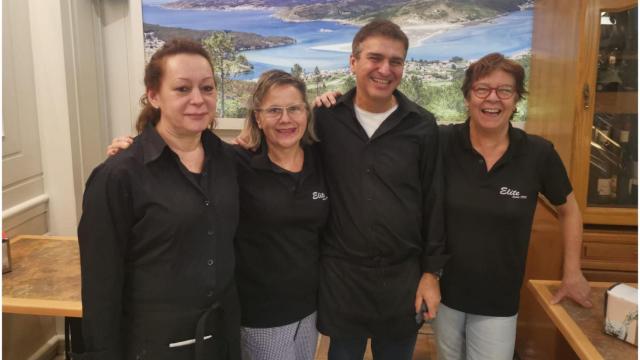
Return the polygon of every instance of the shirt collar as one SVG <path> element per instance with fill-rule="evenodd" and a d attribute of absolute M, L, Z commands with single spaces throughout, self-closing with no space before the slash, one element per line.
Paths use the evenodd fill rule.
<path fill-rule="evenodd" d="M 140 136 L 141 139 L 144 157 L 144 163 L 145 165 L 159 158 L 162 153 L 167 146 L 166 142 L 160 136 L 152 123 L 148 122 Z"/>
<path fill-rule="evenodd" d="M 169 147 L 159 134 L 153 124 L 149 121 L 140 136 L 142 144 L 144 157 L 144 163 L 145 165 L 158 159 L 162 154 L 165 149 Z M 214 145 L 215 137 L 211 131 L 207 129 L 202 132 L 201 139 L 205 153 L 205 162 L 212 154 Z"/>
<path fill-rule="evenodd" d="M 405 114 L 410 112 L 419 113 L 418 105 L 411 101 L 403 94 L 399 90 L 395 89 L 393 93 L 398 103 L 398 107 L 397 111 L 403 118 Z M 342 105 L 346 106 L 355 112 L 354 106 L 354 102 L 356 93 L 356 86 L 349 91 L 338 99 L 335 106 Z"/>
<path fill-rule="evenodd" d="M 268 148 L 266 140 L 263 135 L 261 141 L 260 149 L 251 159 L 250 163 L 251 167 L 256 169 L 263 170 L 272 170 L 272 165 L 270 160 L 268 157 Z"/>
<path fill-rule="evenodd" d="M 268 156 L 268 146 L 266 140 L 263 135 L 261 142 L 260 150 L 251 158 L 250 162 L 250 166 L 255 169 L 262 170 L 266 170 L 276 172 L 280 172 L 284 173 L 285 171 L 280 169 L 278 166 L 272 163 Z M 312 162 L 311 150 L 310 146 L 306 145 L 302 145 L 304 153 L 304 162 L 302 172 L 306 172 L 305 169 L 309 169 L 312 167 L 311 160 Z"/>
<path fill-rule="evenodd" d="M 509 146 L 504 156 L 506 160 L 507 160 L 516 155 L 522 154 L 525 149 L 524 144 L 526 140 L 525 133 L 519 129 L 513 127 L 512 123 L 510 121 L 509 124 L 508 134 L 509 140 Z M 470 120 L 468 117 L 458 133 L 459 138 L 464 149 L 468 151 L 474 151 L 470 139 Z"/>

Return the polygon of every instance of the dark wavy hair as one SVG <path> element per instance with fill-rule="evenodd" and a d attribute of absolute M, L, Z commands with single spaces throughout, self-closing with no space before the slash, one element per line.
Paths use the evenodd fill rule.
<path fill-rule="evenodd" d="M 161 113 L 160 109 L 154 108 L 150 103 L 147 97 L 147 92 L 151 90 L 156 92 L 160 89 L 164 74 L 166 59 L 172 56 L 180 54 L 188 54 L 199 55 L 206 59 L 211 67 L 212 72 L 214 71 L 210 55 L 201 44 L 190 39 L 176 38 L 167 42 L 153 54 L 149 62 L 145 68 L 144 82 L 146 90 L 139 100 L 142 107 L 136 123 L 136 132 L 141 133 L 149 122 L 154 125 L 159 121 Z M 212 129 L 215 125 L 215 120 L 211 124 Z"/>

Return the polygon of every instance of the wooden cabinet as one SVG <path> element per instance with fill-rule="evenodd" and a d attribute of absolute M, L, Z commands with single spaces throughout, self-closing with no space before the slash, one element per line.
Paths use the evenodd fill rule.
<path fill-rule="evenodd" d="M 526 127 L 527 131 L 542 135 L 554 142 L 569 172 L 586 224 L 637 226 L 637 208 L 638 80 L 637 65 L 638 21 L 637 0 L 575 0 L 570 2 L 547 0 L 536 0 L 530 84 L 529 112 Z"/>
<path fill-rule="evenodd" d="M 637 277 L 637 215 L 638 73 L 638 13 L 637 0 L 578 0 L 572 1 L 536 0 L 535 7 L 530 83 L 529 107 L 526 128 L 528 132 L 541 135 L 553 142 L 569 173 L 577 200 L 580 205 L 585 225 L 582 259 L 583 269 L 591 281 L 627 281 Z M 532 242 L 537 240 L 534 232 Z"/>
<path fill-rule="evenodd" d="M 621 229 L 602 230 L 600 229 L 586 229 L 583 237 L 582 254 L 582 268 L 586 278 L 590 281 L 609 282 L 628 282 L 637 283 L 637 261 L 638 257 L 637 236 L 635 230 Z"/>
<path fill-rule="evenodd" d="M 637 71 L 638 21 L 637 0 L 535 0 L 535 8 L 526 132 L 540 135 L 552 141 L 568 171 L 585 223 L 582 253 L 582 270 L 589 281 L 637 282 L 637 208 L 638 78 Z M 518 323 L 516 351 L 521 359 L 568 359 L 567 346 L 526 287 L 522 288 Z M 538 204 L 531 237 L 525 279 L 561 280 L 562 275 L 562 236 L 554 209 L 541 199 Z"/>

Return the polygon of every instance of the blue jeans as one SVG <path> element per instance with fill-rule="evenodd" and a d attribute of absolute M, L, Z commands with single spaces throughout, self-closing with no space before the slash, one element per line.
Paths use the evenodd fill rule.
<path fill-rule="evenodd" d="M 514 353 L 517 319 L 517 315 L 507 317 L 487 316 L 471 314 L 452 309 L 441 303 L 439 307 L 437 316 L 433 324 L 438 348 L 438 359 L 443 360 L 482 360 L 486 359 L 499 360 L 512 360 Z"/>
<path fill-rule="evenodd" d="M 417 337 L 417 333 L 409 338 L 397 339 L 371 338 L 371 348 L 374 360 L 411 360 L 413 355 L 414 350 Z M 328 354 L 328 360 L 362 360 L 366 349 L 367 338 L 357 338 L 341 339 L 331 337 Z"/>

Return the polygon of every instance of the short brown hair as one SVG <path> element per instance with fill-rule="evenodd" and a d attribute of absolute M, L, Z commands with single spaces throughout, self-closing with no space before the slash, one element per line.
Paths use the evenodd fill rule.
<path fill-rule="evenodd" d="M 201 44 L 190 39 L 176 38 L 166 43 L 154 53 L 145 68 L 144 84 L 146 92 L 141 96 L 140 101 L 142 108 L 138 116 L 136 127 L 137 132 L 141 133 L 149 122 L 154 125 L 159 121 L 161 114 L 160 110 L 153 107 L 149 102 L 147 95 L 148 90 L 159 91 L 163 79 L 166 61 L 169 57 L 180 54 L 186 54 L 199 55 L 206 59 L 211 67 L 212 72 L 214 71 L 210 55 Z M 212 129 L 215 123 L 215 119 L 211 125 Z"/>
<path fill-rule="evenodd" d="M 256 148 L 260 146 L 263 134 L 262 130 L 258 127 L 256 113 L 268 92 L 275 87 L 288 85 L 292 86 L 299 91 L 303 99 L 307 112 L 307 127 L 301 140 L 302 143 L 309 144 L 318 141 L 315 131 L 315 126 L 312 111 L 310 111 L 307 98 L 306 86 L 304 81 L 284 71 L 278 70 L 270 70 L 263 73 L 259 78 L 254 91 L 248 102 L 246 119 L 242 133 L 248 135 L 247 144 L 249 148 Z"/>
<path fill-rule="evenodd" d="M 375 19 L 364 26 L 357 32 L 352 41 L 352 55 L 357 58 L 361 51 L 360 46 L 367 38 L 377 36 L 385 37 L 399 41 L 403 44 L 406 56 L 408 50 L 409 44 L 408 38 L 398 25 L 389 20 L 381 19 Z"/>
<path fill-rule="evenodd" d="M 470 92 L 473 85 L 476 81 L 488 75 L 497 70 L 501 70 L 509 74 L 514 77 L 516 85 L 516 92 L 518 96 L 518 100 L 524 99 L 524 96 L 527 92 L 524 86 L 525 76 L 524 68 L 516 61 L 506 58 L 501 53 L 491 53 L 470 64 L 470 65 L 465 72 L 465 77 L 461 89 L 465 99 L 469 99 Z"/>

